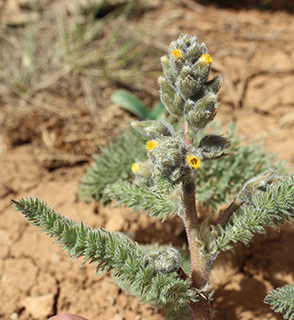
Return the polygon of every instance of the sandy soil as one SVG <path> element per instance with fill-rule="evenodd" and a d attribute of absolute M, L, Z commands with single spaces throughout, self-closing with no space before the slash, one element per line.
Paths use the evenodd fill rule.
<path fill-rule="evenodd" d="M 43 320 L 54 314 L 68 312 L 79 314 L 89 319 L 116 320 L 158 320 L 164 317 L 148 305 L 141 305 L 138 299 L 127 296 L 117 288 L 107 275 L 94 277 L 95 267 L 86 265 L 83 269 L 79 268 L 81 261 L 71 261 L 53 241 L 28 224 L 23 217 L 12 209 L 10 199 L 25 196 L 40 197 L 66 216 L 94 227 L 104 227 L 109 230 L 120 230 L 134 233 L 136 240 L 142 243 L 152 242 L 183 244 L 185 237 L 176 237 L 179 222 L 176 218 L 163 224 L 146 216 L 139 216 L 124 208 L 108 209 L 96 204 L 84 204 L 77 198 L 77 191 L 80 179 L 91 162 L 89 154 L 96 152 L 126 127 L 130 115 L 108 102 L 113 88 L 103 91 L 101 98 L 105 105 L 97 110 L 96 119 L 99 118 L 99 125 L 94 125 L 91 113 L 80 101 L 72 101 L 63 96 L 54 98 L 62 108 L 62 114 L 34 107 L 20 108 L 0 104 L 0 172 L 0 319 Z M 294 16 L 283 11 L 269 12 L 243 9 L 239 11 L 201 6 L 192 1 L 180 1 L 176 4 L 167 1 L 144 14 L 137 24 L 158 25 L 168 17 L 173 20 L 171 25 L 162 28 L 159 38 L 165 45 L 182 33 L 196 34 L 201 41 L 205 41 L 213 58 L 213 72 L 221 75 L 224 80 L 220 95 L 221 105 L 217 117 L 227 124 L 234 118 L 241 135 L 264 139 L 264 147 L 270 151 L 279 152 L 282 159 L 288 159 L 292 169 L 294 160 L 293 138 L 294 130 Z M 292 227 L 286 226 L 278 233 L 270 229 L 267 238 L 258 235 L 250 248 L 238 245 L 234 253 L 221 254 L 212 272 L 212 281 L 215 291 L 213 306 L 216 310 L 215 320 L 246 320 L 283 319 L 271 311 L 262 301 L 267 291 L 277 286 L 294 282 L 292 246 L 294 231 Z M 92 135 L 86 139 L 75 139 L 81 136 Z M 157 79 L 153 79 L 155 88 Z"/>

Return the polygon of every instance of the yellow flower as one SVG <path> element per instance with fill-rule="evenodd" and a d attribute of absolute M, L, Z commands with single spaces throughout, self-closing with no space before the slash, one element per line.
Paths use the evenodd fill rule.
<path fill-rule="evenodd" d="M 189 155 L 186 158 L 186 162 L 194 169 L 196 170 L 197 169 L 201 166 L 201 162 L 199 158 L 197 156 L 193 156 Z"/>
<path fill-rule="evenodd" d="M 211 64 L 212 60 L 212 59 L 209 54 L 204 54 L 198 59 L 198 63 L 199 62 L 204 65 L 206 65 Z"/>
<path fill-rule="evenodd" d="M 133 163 L 131 167 L 131 171 L 134 173 L 137 173 L 138 172 L 140 168 L 139 169 L 139 164 L 137 163 Z"/>
<path fill-rule="evenodd" d="M 183 58 L 183 56 L 182 52 L 178 49 L 174 49 L 172 52 L 172 57 L 173 55 L 174 59 L 178 60 L 182 58 Z"/>
<path fill-rule="evenodd" d="M 145 146 L 147 150 L 148 151 L 149 151 L 159 146 L 160 144 L 160 142 L 155 140 L 151 140 L 150 142 L 149 140 Z"/>

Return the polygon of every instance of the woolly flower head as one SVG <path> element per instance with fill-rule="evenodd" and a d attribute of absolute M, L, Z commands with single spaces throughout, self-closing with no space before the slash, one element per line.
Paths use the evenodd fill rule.
<path fill-rule="evenodd" d="M 148 157 L 151 163 L 152 178 L 154 181 L 156 183 L 163 179 L 168 181 L 174 185 L 186 180 L 190 178 L 191 174 L 200 166 L 201 162 L 196 150 L 193 146 L 187 146 L 183 140 L 172 137 L 162 137 L 155 146 L 153 142 L 154 141 L 147 143 Z M 187 159 L 187 154 L 189 156 Z"/>

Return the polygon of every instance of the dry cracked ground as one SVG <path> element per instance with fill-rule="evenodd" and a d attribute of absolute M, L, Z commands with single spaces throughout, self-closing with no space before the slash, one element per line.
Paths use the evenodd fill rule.
<path fill-rule="evenodd" d="M 53 97 L 59 110 L 34 106 L 10 105 L 0 98 L 0 259 L 0 319 L 10 320 L 43 320 L 55 314 L 66 312 L 78 314 L 92 320 L 144 320 L 161 320 L 164 316 L 148 305 L 142 305 L 137 298 L 127 296 L 112 283 L 108 275 L 94 277 L 95 267 L 90 265 L 80 268 L 81 261 L 73 261 L 49 238 L 27 223 L 23 217 L 12 209 L 10 199 L 26 196 L 40 197 L 66 216 L 93 227 L 104 227 L 108 230 L 118 230 L 134 233 L 136 241 L 182 244 L 185 238 L 179 238 L 179 222 L 176 218 L 163 224 L 146 216 L 139 216 L 124 208 L 104 208 L 99 204 L 85 204 L 78 199 L 77 192 L 80 179 L 92 161 L 88 153 L 99 152 L 99 147 L 106 144 L 126 127 L 131 116 L 109 101 L 115 86 L 102 90 L 95 116 L 99 123 L 92 124 L 92 114 L 82 102 L 63 95 Z M 279 153 L 280 159 L 287 159 L 292 169 L 294 160 L 293 138 L 294 130 L 294 15 L 280 10 L 275 12 L 245 9 L 237 10 L 198 5 L 195 1 L 159 1 L 152 9 L 142 13 L 139 19 L 133 18 L 134 25 L 161 26 L 157 41 L 166 46 L 181 33 L 196 34 L 201 41 L 205 41 L 213 58 L 213 73 L 222 75 L 223 83 L 220 95 L 221 103 L 217 117 L 226 125 L 234 118 L 240 134 L 250 138 L 263 138 L 265 149 Z M 235 253 L 220 255 L 212 272 L 212 281 L 215 291 L 213 306 L 216 310 L 215 319 L 225 320 L 275 320 L 283 318 L 273 313 L 262 301 L 268 290 L 294 281 L 293 271 L 294 259 L 292 247 L 294 230 L 292 226 L 284 226 L 280 233 L 270 229 L 266 238 L 257 235 L 251 247 L 237 246 Z M 158 87 L 155 78 L 150 80 L 156 91 Z M 163 22 L 168 18 L 172 20 L 166 27 Z M 158 99 L 155 94 L 149 100 L 154 101 Z M 9 10 L 20 10 L 19 5 Z M 73 139 L 81 136 L 87 138 Z"/>

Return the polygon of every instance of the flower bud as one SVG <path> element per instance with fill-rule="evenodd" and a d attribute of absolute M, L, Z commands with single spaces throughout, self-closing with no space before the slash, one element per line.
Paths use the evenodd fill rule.
<path fill-rule="evenodd" d="M 152 265 L 155 271 L 165 273 L 171 273 L 177 271 L 180 267 L 180 256 L 179 251 L 173 248 L 169 248 L 164 250 L 156 251 L 149 253 L 147 260 L 150 265 Z"/>
<path fill-rule="evenodd" d="M 162 102 L 166 108 L 170 113 L 178 116 L 182 116 L 183 114 L 184 100 L 180 93 L 175 91 L 167 81 L 164 77 L 159 77 L 158 81 L 160 86 L 160 97 Z"/>
<path fill-rule="evenodd" d="M 171 45 L 169 49 L 169 56 L 172 68 L 176 74 L 180 74 L 179 73 L 183 67 L 186 59 L 183 53 L 183 50 L 180 50 L 180 49 Z"/>
<path fill-rule="evenodd" d="M 177 83 L 176 81 L 176 86 L 180 91 L 182 95 L 185 99 L 188 99 L 194 97 L 201 89 L 201 82 L 197 79 L 194 78 L 192 72 L 191 68 L 189 66 L 185 66 L 182 70 L 181 74 L 178 78 Z"/>
<path fill-rule="evenodd" d="M 151 170 L 150 161 L 146 161 L 144 162 L 137 162 L 133 163 L 131 167 L 131 171 L 134 173 L 135 177 L 134 183 L 138 185 L 150 185 L 151 183 Z"/>
<path fill-rule="evenodd" d="M 201 99 L 194 103 L 194 105 L 192 101 L 187 102 L 189 103 L 189 107 L 191 110 L 187 113 L 185 117 L 188 123 L 194 131 L 195 133 L 199 130 L 204 128 L 210 121 L 212 121 L 216 113 L 216 111 L 218 107 L 217 101 L 217 97 L 212 91 L 205 96 Z"/>
<path fill-rule="evenodd" d="M 282 177 L 276 173 L 278 172 L 274 169 L 269 169 L 263 173 L 255 177 L 254 177 L 247 181 L 239 192 L 237 196 L 237 200 L 244 202 L 248 204 L 253 204 L 253 199 L 257 192 L 262 191 L 266 191 L 267 187 L 274 182 L 279 181 Z"/>
<path fill-rule="evenodd" d="M 204 161 L 216 159 L 221 157 L 225 155 L 223 151 L 229 147 L 231 143 L 228 139 L 221 136 L 213 135 L 208 135 L 201 139 L 199 146 L 197 150 L 199 153 L 201 160 Z"/>
<path fill-rule="evenodd" d="M 167 55 L 161 57 L 161 62 L 163 70 L 164 75 L 170 83 L 174 83 L 176 80 L 178 74 L 173 69 L 169 59 Z"/>
<path fill-rule="evenodd" d="M 216 94 L 218 92 L 221 85 L 222 80 L 220 76 L 216 76 L 216 77 L 209 81 L 205 83 L 205 86 L 204 84 L 206 90 L 209 90 Z"/>
<path fill-rule="evenodd" d="M 139 171 L 139 167 L 138 163 L 133 163 L 131 167 L 131 171 L 135 173 L 137 173 Z"/>
<path fill-rule="evenodd" d="M 150 163 L 149 164 L 146 160 L 145 162 L 136 162 L 132 164 L 131 168 L 132 172 L 136 175 L 144 176 L 145 177 L 149 177 L 151 176 Z"/>
<path fill-rule="evenodd" d="M 198 42 L 199 41 L 196 41 L 189 45 L 187 45 L 186 54 L 189 59 L 191 59 L 191 63 L 193 64 L 195 60 L 195 57 L 198 57 L 202 55 L 203 53 L 203 51 L 200 46 Z M 204 51 L 207 52 L 207 49 Z"/>
<path fill-rule="evenodd" d="M 131 126 L 141 133 L 148 137 L 150 139 L 154 139 L 158 138 L 162 136 L 173 136 L 174 132 L 173 128 L 170 124 L 159 121 L 153 120 L 148 120 L 144 121 L 132 121 Z"/>
<path fill-rule="evenodd" d="M 206 54 L 202 54 L 191 67 L 193 74 L 195 79 L 199 79 L 203 85 L 207 80 L 209 75 L 210 69 L 211 64 L 212 60 L 209 54 L 205 53 Z"/>

